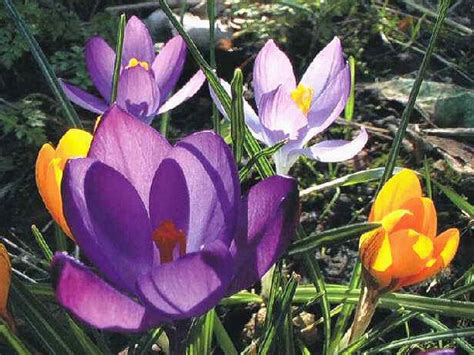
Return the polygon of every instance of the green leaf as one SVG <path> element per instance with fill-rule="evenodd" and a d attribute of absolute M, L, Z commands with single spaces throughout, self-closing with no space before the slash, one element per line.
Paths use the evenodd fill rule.
<path fill-rule="evenodd" d="M 123 45 L 125 28 L 126 22 L 126 18 L 125 14 L 121 14 L 119 21 L 117 32 L 117 42 L 115 51 L 116 55 L 114 64 L 114 68 L 112 84 L 111 98 L 110 102 L 115 102 L 117 97 L 118 83 L 120 74 L 122 59 Z"/>
<path fill-rule="evenodd" d="M 163 328 L 157 328 L 152 330 L 151 330 L 138 345 L 137 349 L 136 350 L 136 355 L 145 355 L 150 353 L 152 347 L 158 340 L 162 334 L 164 330 Z"/>
<path fill-rule="evenodd" d="M 191 329 L 191 333 L 188 346 L 187 353 L 189 355 L 211 354 L 213 337 L 214 319 L 217 316 L 214 309 L 212 309 L 204 315 L 199 318 L 196 322 L 195 326 Z"/>
<path fill-rule="evenodd" d="M 446 330 L 445 331 L 433 332 L 411 337 L 405 339 L 401 339 L 390 342 L 387 344 L 372 348 L 367 351 L 369 353 L 381 353 L 404 346 L 416 344 L 420 344 L 428 342 L 432 342 L 442 340 L 448 340 L 456 338 L 469 337 L 474 336 L 474 327 L 465 327 L 463 328 L 458 328 Z"/>
<path fill-rule="evenodd" d="M 238 165 L 242 159 L 243 151 L 243 146 L 245 138 L 245 126 L 243 94 L 243 75 L 241 69 L 236 69 L 231 83 L 232 103 L 231 109 L 232 113 L 230 117 L 231 125 L 232 146 L 235 159 Z"/>
<path fill-rule="evenodd" d="M 434 50 L 437 39 L 443 23 L 448 11 L 450 0 L 441 0 L 435 25 L 432 31 L 430 40 L 426 51 L 419 69 L 414 83 L 410 93 L 407 105 L 406 105 L 401 117 L 401 121 L 393 142 L 389 155 L 384 174 L 380 182 L 378 190 L 385 184 L 392 174 L 395 167 L 396 162 L 408 124 L 422 83 L 430 60 Z"/>
<path fill-rule="evenodd" d="M 217 343 L 220 347 L 224 354 L 231 355 L 237 355 L 238 353 L 233 344 L 232 340 L 225 329 L 221 321 L 217 315 L 214 319 L 214 334 L 216 338 Z"/>
<path fill-rule="evenodd" d="M 4 338 L 7 344 L 19 355 L 26 355 L 31 354 L 31 353 L 19 338 L 13 333 L 5 322 L 0 318 L 0 338 Z"/>
<path fill-rule="evenodd" d="M 69 122 L 72 126 L 81 128 L 83 127 L 77 114 L 69 100 L 62 89 L 60 83 L 47 59 L 33 35 L 31 31 L 15 7 L 11 0 L 3 0 L 8 13 L 9 13 L 15 24 L 18 30 L 23 36 L 28 44 L 34 58 L 38 64 L 49 86 L 60 103 Z"/>
<path fill-rule="evenodd" d="M 350 92 L 345 108 L 344 114 L 345 120 L 349 122 L 352 121 L 354 113 L 355 99 L 355 77 L 356 61 L 354 57 L 350 56 L 348 61 L 349 61 L 350 70 L 351 76 L 351 87 Z"/>
<path fill-rule="evenodd" d="M 248 175 L 253 167 L 261 157 L 267 157 L 272 155 L 276 152 L 285 144 L 286 144 L 286 141 L 281 141 L 274 145 L 261 150 L 255 155 L 250 158 L 248 162 L 239 172 L 239 179 L 241 182 L 246 179 Z"/>
<path fill-rule="evenodd" d="M 307 252 L 309 252 L 322 246 L 330 245 L 343 242 L 357 238 L 362 234 L 382 226 L 378 223 L 357 223 L 324 231 L 320 233 L 315 233 L 303 239 L 301 239 L 295 242 L 289 247 L 288 252 L 289 256 Z"/>
<path fill-rule="evenodd" d="M 300 192 L 300 197 L 302 197 L 312 193 L 343 186 L 349 186 L 357 184 L 366 183 L 370 181 L 376 180 L 380 179 L 383 175 L 385 168 L 374 168 L 350 174 L 344 176 L 322 184 L 312 186 L 301 191 Z M 401 170 L 401 168 L 395 168 L 395 173 Z"/>
<path fill-rule="evenodd" d="M 36 241 L 40 247 L 45 257 L 48 262 L 52 262 L 51 261 L 53 257 L 53 254 L 51 250 L 45 240 L 43 236 L 39 230 L 35 225 L 32 225 L 31 229 Z"/>
<path fill-rule="evenodd" d="M 450 199 L 453 204 L 457 206 L 460 210 L 467 214 L 470 218 L 474 218 L 474 206 L 450 188 L 439 183 L 435 181 L 433 181 L 436 186 Z"/>

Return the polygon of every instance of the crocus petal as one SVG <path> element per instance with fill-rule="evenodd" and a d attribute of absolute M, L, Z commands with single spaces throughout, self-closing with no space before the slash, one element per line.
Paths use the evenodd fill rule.
<path fill-rule="evenodd" d="M 104 281 L 79 262 L 63 253 L 56 253 L 53 259 L 52 266 L 54 278 L 54 283 L 56 296 L 59 303 L 81 320 L 96 328 L 105 330 L 135 332 L 146 330 L 149 326 L 146 311 L 144 307 L 118 291 Z"/>
<path fill-rule="evenodd" d="M 262 131 L 262 127 L 259 118 L 247 100 L 243 99 L 244 107 L 244 112 L 245 122 L 250 131 L 255 138 L 260 141 L 264 142 Z M 211 86 L 209 84 L 209 89 L 211 97 L 220 112 L 225 118 L 229 120 L 229 118 L 225 110 Z M 221 84 L 231 98 L 232 98 L 231 87 L 229 83 L 222 79 L 219 80 Z"/>
<path fill-rule="evenodd" d="M 302 151 L 304 155 L 322 162 L 341 162 L 352 158 L 361 151 L 367 142 L 368 138 L 366 130 L 363 127 L 357 137 L 351 141 L 341 140 L 327 140 L 316 144 Z"/>
<path fill-rule="evenodd" d="M 160 107 L 158 114 L 161 114 L 170 110 L 176 107 L 182 103 L 190 98 L 197 93 L 205 81 L 205 74 L 200 70 L 194 74 L 188 82 L 179 90 L 166 101 L 163 106 Z"/>
<path fill-rule="evenodd" d="M 153 231 L 164 221 L 169 220 L 173 222 L 177 229 L 182 231 L 187 235 L 189 220 L 189 195 L 184 174 L 177 162 L 171 159 L 165 159 L 160 165 L 153 180 L 150 193 L 150 203 L 149 212 Z"/>
<path fill-rule="evenodd" d="M 369 222 L 380 221 L 391 212 L 399 209 L 409 200 L 415 198 L 421 198 L 422 196 L 421 186 L 418 178 L 412 170 L 404 169 L 389 179 L 384 185 L 377 196 L 373 205 L 369 218 Z"/>
<path fill-rule="evenodd" d="M 404 210 L 412 212 L 406 215 L 397 223 L 396 228 L 397 230 L 406 229 L 412 229 L 431 238 L 435 238 L 437 231 L 437 216 L 435 207 L 433 201 L 428 198 L 415 198 L 405 202 L 400 208 Z"/>
<path fill-rule="evenodd" d="M 409 278 L 404 279 L 401 287 L 409 286 L 430 278 L 437 274 L 441 270 L 449 265 L 454 257 L 458 248 L 460 239 L 459 234 L 459 230 L 455 228 L 452 228 L 447 230 L 434 239 L 434 247 L 433 258 L 427 261 L 424 269 L 418 274 Z"/>
<path fill-rule="evenodd" d="M 345 68 L 345 62 L 342 47 L 339 38 L 335 37 L 324 49 L 319 52 L 307 69 L 300 82 L 302 84 L 313 89 L 313 102 L 316 101 L 321 94 L 331 81 L 335 80 L 336 75 Z"/>
<path fill-rule="evenodd" d="M 125 177 L 115 170 L 99 161 L 88 158 L 71 160 L 67 163 L 62 184 L 63 207 L 65 217 L 78 244 L 89 259 L 113 284 L 122 289 L 134 292 L 135 282 L 138 275 L 151 267 L 154 255 L 154 248 L 151 237 L 152 233 L 147 211 L 135 189 Z"/>
<path fill-rule="evenodd" d="M 122 71 L 118 84 L 117 95 L 117 104 L 131 114 L 141 120 L 147 123 L 150 123 L 157 111 L 160 101 L 160 93 L 152 73 L 138 65 Z"/>
<path fill-rule="evenodd" d="M 228 244 L 233 236 L 240 197 L 240 186 L 237 176 L 237 169 L 230 150 L 221 137 L 212 132 L 199 132 L 182 139 L 171 152 L 169 158 L 174 159 L 180 166 L 185 176 L 190 198 L 190 210 L 189 229 L 187 237 L 187 252 L 199 251 L 202 245 L 216 239 L 220 239 Z"/>
<path fill-rule="evenodd" d="M 328 85 L 324 89 L 317 99 L 313 103 L 307 116 L 309 128 L 303 143 L 306 144 L 311 138 L 327 129 L 338 117 L 344 108 L 350 91 L 350 72 L 349 67 L 347 64 L 344 69 L 340 71 Z"/>
<path fill-rule="evenodd" d="M 70 100 L 81 107 L 87 110 L 98 114 L 102 114 L 107 108 L 107 103 L 103 100 L 95 96 L 90 94 L 83 90 L 73 85 L 64 82 L 60 80 L 60 83 L 65 93 Z"/>
<path fill-rule="evenodd" d="M 126 66 L 133 57 L 139 61 L 147 62 L 150 66 L 152 64 L 155 58 L 155 54 L 152 40 L 149 31 L 143 22 L 135 16 L 132 16 L 128 21 L 125 28 L 123 50 L 122 62 L 124 66 Z"/>
<path fill-rule="evenodd" d="M 307 125 L 307 121 L 305 115 L 298 107 L 291 98 L 289 92 L 281 85 L 276 89 L 261 95 L 259 110 L 260 121 L 263 127 L 264 134 L 267 145 L 271 146 L 286 138 L 293 140 L 297 139 L 300 130 Z"/>
<path fill-rule="evenodd" d="M 152 69 L 154 73 L 155 79 L 160 91 L 162 101 L 167 98 L 168 94 L 173 90 L 182 72 L 186 56 L 186 45 L 181 36 L 176 36 L 166 43 L 154 60 L 152 64 Z"/>
<path fill-rule="evenodd" d="M 62 159 L 64 164 L 65 160 L 72 158 L 79 157 L 85 157 L 88 153 L 92 140 L 92 136 L 89 132 L 79 129 L 69 129 L 61 138 L 56 149 L 56 157 Z"/>
<path fill-rule="evenodd" d="M 236 267 L 235 276 L 226 294 L 230 295 L 242 289 L 250 286 L 261 278 L 277 260 L 286 249 L 294 233 L 299 214 L 298 205 L 297 183 L 294 179 L 277 176 L 273 176 L 252 187 L 242 204 L 237 235 L 231 246 L 231 251 Z"/>
<path fill-rule="evenodd" d="M 259 52 L 255 61 L 253 73 L 253 83 L 255 99 L 258 108 L 263 94 L 277 89 L 281 85 L 289 92 L 296 88 L 296 80 L 294 75 L 292 66 L 288 58 L 276 45 L 273 40 L 268 40 L 263 48 Z"/>
<path fill-rule="evenodd" d="M 9 257 L 6 249 L 3 244 L 0 244 L 0 286 L 1 284 L 0 291 L 0 318 L 2 317 L 7 318 L 7 303 L 10 285 L 11 279 L 11 265 Z"/>
<path fill-rule="evenodd" d="M 108 112 L 104 114 L 94 136 L 89 153 L 89 157 L 99 160 L 123 174 L 137 190 L 144 204 L 148 207 L 148 203 L 152 181 L 158 167 L 171 148 L 170 144 L 154 129 L 126 113 L 117 106 L 113 106 Z"/>
<path fill-rule="evenodd" d="M 86 65 L 91 79 L 97 89 L 105 100 L 109 103 L 111 94 L 115 57 L 115 52 L 107 43 L 104 39 L 98 36 L 95 36 L 88 40 L 85 47 L 85 55 Z"/>
<path fill-rule="evenodd" d="M 141 299 L 147 304 L 154 307 L 157 314 L 170 320 L 183 319 L 202 314 L 217 304 L 224 295 L 233 274 L 233 265 L 231 256 L 226 246 L 220 241 L 215 241 L 198 252 L 189 254 L 172 262 L 156 266 L 149 272 L 141 276 L 138 281 L 138 287 L 141 294 Z"/>

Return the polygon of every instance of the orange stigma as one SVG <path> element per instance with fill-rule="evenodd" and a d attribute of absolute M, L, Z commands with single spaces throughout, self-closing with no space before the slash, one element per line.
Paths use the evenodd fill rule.
<path fill-rule="evenodd" d="M 152 237 L 160 253 L 160 260 L 162 264 L 167 263 L 173 261 L 173 252 L 177 246 L 179 249 L 179 255 L 181 256 L 185 255 L 186 251 L 186 238 L 185 234 L 182 230 L 178 230 L 175 225 L 171 220 L 164 220 L 154 231 Z"/>

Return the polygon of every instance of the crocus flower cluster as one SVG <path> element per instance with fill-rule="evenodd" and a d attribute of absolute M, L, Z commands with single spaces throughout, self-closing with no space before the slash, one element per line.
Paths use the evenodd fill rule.
<path fill-rule="evenodd" d="M 199 71 L 178 91 L 167 100 L 168 96 L 173 90 L 181 74 L 186 56 L 186 44 L 180 36 L 176 36 L 166 43 L 158 55 L 156 55 L 151 37 L 148 30 L 142 21 L 133 16 L 128 21 L 125 28 L 122 57 L 121 69 L 118 83 L 116 103 L 131 114 L 149 124 L 156 114 L 160 114 L 172 109 L 195 94 L 206 80 L 203 73 Z M 85 53 L 86 65 L 91 79 L 102 98 L 97 97 L 84 91 L 77 87 L 63 82 L 63 88 L 71 101 L 84 108 L 95 113 L 101 114 L 111 105 L 112 84 L 116 54 L 103 38 L 97 36 L 90 39 L 85 46 Z"/>
<path fill-rule="evenodd" d="M 56 222 L 69 237 L 73 238 L 70 230 L 65 220 L 63 213 L 61 193 L 61 185 L 64 167 L 68 159 L 87 156 L 92 139 L 92 135 L 85 131 L 78 129 L 70 129 L 64 135 L 59 142 L 58 146 L 55 149 L 51 144 L 47 143 L 43 145 L 39 152 L 36 163 L 36 173 L 35 173 L 38 190 L 46 207 Z"/>
<path fill-rule="evenodd" d="M 7 321 L 9 320 L 9 317 L 7 309 L 7 304 L 10 285 L 11 279 L 11 265 L 8 253 L 3 244 L 0 243 L 0 318 L 1 318 Z"/>
<path fill-rule="evenodd" d="M 369 222 L 380 222 L 382 226 L 361 236 L 360 241 L 360 257 L 368 278 L 367 286 L 384 291 L 391 291 L 423 281 L 433 276 L 448 265 L 454 257 L 459 243 L 459 229 L 451 228 L 437 236 L 437 214 L 432 200 L 423 196 L 419 180 L 413 171 L 405 169 L 388 180 L 379 193 L 373 205 L 369 218 Z"/>
<path fill-rule="evenodd" d="M 253 81 L 255 100 L 258 111 L 258 116 L 247 102 L 244 103 L 245 121 L 254 137 L 268 146 L 272 146 L 283 140 L 288 142 L 273 156 L 278 174 L 287 174 L 299 156 L 306 156 L 324 162 L 337 162 L 349 159 L 356 155 L 366 144 L 368 137 L 364 127 L 353 141 L 337 140 L 329 140 L 306 146 L 314 137 L 323 132 L 334 122 L 344 108 L 350 91 L 350 69 L 344 58 L 340 40 L 336 37 L 316 56 L 302 77 L 301 81 L 297 84 L 290 60 L 276 45 L 272 40 L 268 41 L 259 53 L 256 59 L 253 72 Z M 213 98 L 221 112 L 225 115 L 224 109 L 211 89 Z M 229 92 L 230 88 L 228 84 L 223 82 Z"/>
<path fill-rule="evenodd" d="M 96 130 L 87 157 L 67 160 L 62 181 L 63 209 L 65 220 L 83 253 L 99 272 L 100 276 L 74 259 L 62 253 L 55 254 L 53 262 L 57 300 L 80 319 L 97 328 L 127 331 L 142 331 L 159 324 L 202 314 L 219 302 L 221 298 L 249 286 L 260 279 L 287 247 L 298 218 L 298 196 L 296 182 L 290 178 L 275 176 L 264 180 L 254 186 L 242 197 L 235 163 L 230 150 L 221 137 L 211 132 L 198 132 L 182 139 L 173 147 L 153 128 L 123 111 L 114 105 L 103 117 Z"/>

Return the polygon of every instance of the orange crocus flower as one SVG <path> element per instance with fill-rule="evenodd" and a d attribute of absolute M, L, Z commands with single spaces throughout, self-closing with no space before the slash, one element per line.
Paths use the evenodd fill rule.
<path fill-rule="evenodd" d="M 67 160 L 72 158 L 85 157 L 88 153 L 92 139 L 92 135 L 85 131 L 78 129 L 69 129 L 60 140 L 56 149 L 49 143 L 43 145 L 38 154 L 36 162 L 36 181 L 39 192 L 46 207 L 56 222 L 71 239 L 74 239 L 64 217 L 61 194 L 61 184 L 64 168 Z"/>
<path fill-rule="evenodd" d="M 9 257 L 6 249 L 3 244 L 0 244 L 0 318 L 7 320 L 9 320 L 9 317 L 7 309 L 7 303 L 10 285 L 11 279 L 11 266 Z"/>
<path fill-rule="evenodd" d="M 373 205 L 369 218 L 369 222 L 379 222 L 382 226 L 361 236 L 359 247 L 360 258 L 365 269 L 366 280 L 370 288 L 373 283 L 376 288 L 382 291 L 391 291 L 420 282 L 433 276 L 448 265 L 454 257 L 459 244 L 459 230 L 455 228 L 449 229 L 437 236 L 437 214 L 432 200 L 422 196 L 422 191 L 418 177 L 412 170 L 404 169 L 388 180 L 379 193 Z"/>

